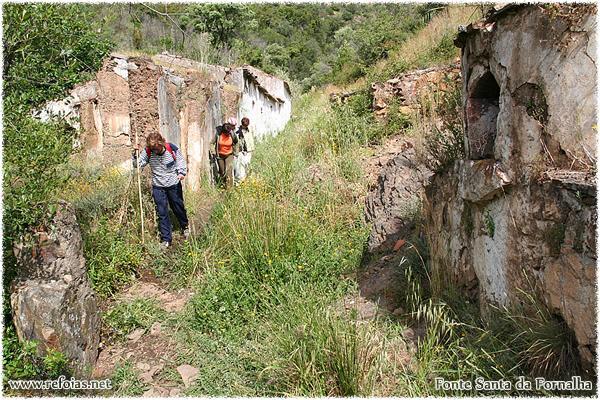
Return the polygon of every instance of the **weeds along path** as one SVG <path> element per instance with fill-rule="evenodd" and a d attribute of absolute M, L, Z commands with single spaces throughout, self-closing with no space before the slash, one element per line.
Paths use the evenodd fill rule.
<path fill-rule="evenodd" d="M 401 333 L 405 328 L 385 315 L 372 303 L 359 296 L 355 275 L 360 263 L 368 230 L 362 216 L 367 187 L 361 162 L 371 151 L 367 145 L 375 133 L 370 119 L 353 114 L 346 109 L 332 109 L 324 92 L 306 94 L 298 99 L 293 117 L 285 131 L 261 144 L 254 156 L 251 174 L 244 183 L 230 192 L 219 192 L 207 186 L 197 195 L 187 194 L 186 204 L 191 215 L 198 215 L 193 239 L 177 245 L 163 256 L 148 243 L 141 256 L 144 273 L 137 272 L 139 281 L 111 298 L 103 314 L 108 333 L 96 376 L 111 376 L 118 395 L 218 395 L 222 396 L 269 395 L 386 395 L 398 393 L 398 380 L 410 357 Z"/>
<path fill-rule="evenodd" d="M 370 116 L 354 111 L 364 107 L 331 106 L 324 92 L 305 94 L 296 101 L 294 114 L 284 133 L 261 144 L 253 158 L 252 170 L 246 182 L 228 193 L 205 186 L 198 194 L 186 193 L 186 205 L 194 223 L 194 236 L 186 243 L 179 237 L 170 252 L 160 253 L 156 240 L 149 232 L 145 247 L 141 247 L 134 190 L 129 200 L 113 188 L 127 185 L 110 175 L 98 177 L 94 188 L 88 188 L 89 174 L 77 183 L 81 197 L 75 201 L 85 238 L 86 260 L 94 287 L 103 298 L 104 346 L 95 375 L 112 378 L 115 395 L 190 396 L 286 396 L 365 395 L 376 396 L 457 395 L 466 393 L 435 390 L 433 377 L 474 380 L 478 375 L 489 380 L 528 374 L 528 341 L 515 345 L 511 333 L 522 328 L 501 314 L 493 320 L 502 329 L 496 329 L 480 318 L 477 305 L 452 292 L 434 295 L 427 281 L 426 257 L 400 258 L 399 253 L 364 261 L 362 252 L 370 232 L 362 216 L 369 183 L 391 156 L 387 150 L 403 152 L 402 139 L 384 137 Z M 387 305 L 398 304 L 393 310 L 382 310 L 360 295 L 366 286 L 384 293 L 394 270 L 392 284 L 397 292 L 386 297 Z M 146 215 L 152 215 L 152 199 L 145 192 Z M 369 146 L 378 137 L 384 142 L 380 147 Z M 515 391 L 497 391 L 506 395 Z"/>

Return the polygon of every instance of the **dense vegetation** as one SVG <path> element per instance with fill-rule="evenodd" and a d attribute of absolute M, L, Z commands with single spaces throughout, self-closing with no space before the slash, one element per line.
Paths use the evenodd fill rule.
<path fill-rule="evenodd" d="M 164 4 L 155 8 L 143 5 L 100 5 L 99 15 L 107 24 L 107 33 L 116 40 L 120 48 L 148 52 L 168 51 L 202 61 L 224 64 L 248 63 L 269 72 L 285 76 L 302 84 L 305 89 L 327 83 L 348 83 L 365 74 L 373 63 L 387 56 L 390 51 L 424 25 L 432 10 L 440 10 L 433 5 L 369 4 L 338 4 L 334 5 L 312 4 L 212 4 L 168 5 Z"/>
<path fill-rule="evenodd" d="M 372 80 L 386 78 L 408 69 L 450 61 L 458 54 L 451 41 L 455 26 L 477 16 L 480 8 L 447 8 L 426 25 L 434 5 L 301 5 L 111 4 L 70 6 L 65 5 L 4 5 L 4 244 L 5 285 L 16 268 L 10 250 L 15 239 L 44 228 L 53 212 L 52 200 L 59 193 L 74 205 L 82 230 L 88 274 L 95 291 L 108 309 L 102 315 L 111 340 L 120 340 L 137 328 L 148 328 L 157 320 L 174 334 L 177 361 L 199 367 L 199 380 L 184 392 L 189 395 L 406 396 L 482 394 L 477 392 L 449 393 L 434 389 L 432 376 L 467 380 L 475 377 L 515 379 L 518 375 L 559 377 L 574 370 L 574 340 L 567 327 L 540 308 L 536 316 L 526 319 L 506 310 L 492 310 L 492 319 L 480 317 L 478 307 L 445 285 L 444 277 L 432 276 L 424 243 L 416 233 L 407 256 L 400 260 L 403 315 L 377 317 L 366 322 L 343 307 L 345 299 L 356 297 L 358 290 L 354 274 L 361 265 L 362 253 L 369 229 L 362 217 L 365 185 L 362 159 L 373 155 L 372 145 L 400 132 L 423 142 L 421 148 L 431 168 L 441 171 L 462 156 L 462 122 L 457 111 L 459 87 L 425 104 L 419 114 L 406 116 L 393 106 L 386 124 L 376 122 L 370 110 L 368 86 Z M 30 116 L 30 111 L 45 101 L 60 96 L 74 84 L 90 77 L 110 49 L 153 53 L 164 50 L 208 62 L 227 64 L 246 62 L 294 80 L 305 89 L 329 83 L 344 85 L 355 93 L 346 104 L 331 105 L 324 90 L 315 90 L 294 98 L 294 117 L 280 135 L 256 150 L 249 179 L 231 193 L 221 193 L 204 181 L 201 194 L 185 193 L 191 221 L 210 210 L 202 226 L 193 225 L 194 237 L 163 254 L 157 245 L 150 192 L 144 188 L 145 215 L 149 216 L 144 247 L 139 232 L 137 193 L 132 188 L 132 175 L 91 163 L 66 162 L 75 134 L 59 123 L 42 124 Z M 19 343 L 9 320 L 5 320 L 4 359 L 5 379 L 52 378 L 67 371 L 65 357 L 55 352 L 39 358 L 32 343 Z M 114 296 L 144 271 L 172 289 L 191 288 L 195 294 L 180 314 L 168 314 L 151 299 L 124 300 Z M 112 377 L 116 395 L 141 395 L 147 388 L 129 363 L 119 364 Z M 404 330 L 410 326 L 424 329 L 417 348 L 408 353 Z M 422 222 L 418 205 L 407 210 L 417 227 Z M 434 115 L 444 117 L 443 132 L 432 130 Z M 523 298 L 532 307 L 538 306 L 533 298 Z"/>
<path fill-rule="evenodd" d="M 4 195 L 3 234 L 4 286 L 8 285 L 15 274 L 17 267 L 12 252 L 13 242 L 24 236 L 29 236 L 37 230 L 44 230 L 54 210 L 54 206 L 50 199 L 66 177 L 59 170 L 72 152 L 74 132 L 59 122 L 45 124 L 31 117 L 31 111 L 45 102 L 61 96 L 76 83 L 86 80 L 95 72 L 112 45 L 95 32 L 91 15 L 79 6 L 7 4 L 3 6 L 3 24 L 4 28 L 3 101 L 4 110 L 3 127 L 3 191 Z M 35 348 L 26 343 L 21 349 L 11 326 L 7 296 L 5 296 L 4 313 L 5 321 L 4 342 L 4 376 L 23 377 L 48 377 L 43 366 L 62 372 L 63 366 L 51 352 L 46 361 L 37 359 Z"/>

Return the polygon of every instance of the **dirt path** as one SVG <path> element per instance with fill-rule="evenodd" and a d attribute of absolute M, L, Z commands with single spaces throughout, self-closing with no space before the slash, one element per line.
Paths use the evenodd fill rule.
<path fill-rule="evenodd" d="M 115 340 L 102 349 L 93 373 L 93 378 L 109 378 L 114 372 L 116 367 L 129 363 L 133 368 L 138 379 L 149 388 L 144 392 L 144 396 L 178 396 L 193 379 L 194 370 L 177 364 L 176 358 L 177 343 L 175 337 L 176 328 L 172 324 L 156 321 L 149 329 L 138 328 L 129 333 L 124 340 Z M 153 299 L 162 310 L 168 314 L 165 320 L 176 320 L 193 294 L 192 290 L 186 289 L 170 292 L 160 287 L 154 282 L 138 281 L 131 286 L 117 297 L 116 302 L 129 302 L 141 299 Z"/>
<path fill-rule="evenodd" d="M 166 316 L 149 327 L 134 329 L 123 338 L 109 340 L 101 351 L 93 374 L 94 378 L 111 378 L 118 368 L 128 364 L 131 373 L 141 386 L 145 397 L 180 397 L 198 376 L 199 370 L 181 359 L 181 345 L 176 337 L 180 325 L 176 322 L 182 319 L 184 310 L 194 293 L 191 289 L 166 290 L 167 285 L 158 279 L 150 272 L 145 270 L 140 273 L 140 278 L 108 304 L 109 309 L 121 303 L 129 303 L 139 300 L 153 300 Z M 404 311 L 397 305 L 400 296 L 398 280 L 400 253 L 393 249 L 374 258 L 355 275 L 359 285 L 359 292 L 345 297 L 331 306 L 341 315 L 356 320 L 361 324 L 372 324 L 375 328 L 377 318 L 398 318 Z M 387 139 L 379 146 L 373 148 L 373 155 L 364 159 L 365 177 L 369 183 L 369 191 L 375 190 L 382 171 L 396 156 L 413 146 L 404 136 L 398 135 Z M 403 369 L 409 366 L 414 357 L 416 334 L 413 329 L 409 328 L 393 342 L 387 343 L 384 352 L 388 367 Z M 197 205 L 197 213 L 191 219 L 195 227 L 203 227 L 207 223 L 212 207 L 218 199 L 212 199 L 209 204 Z"/>
<path fill-rule="evenodd" d="M 92 376 L 97 379 L 111 378 L 117 369 L 126 365 L 131 366 L 136 378 L 144 387 L 143 397 L 171 397 L 181 395 L 184 390 L 192 384 L 199 372 L 196 368 L 178 362 L 178 350 L 180 345 L 176 336 L 184 310 L 194 293 L 189 287 L 171 291 L 166 289 L 169 285 L 156 277 L 152 271 L 144 268 L 137 272 L 140 278 L 103 306 L 106 313 L 120 304 L 131 304 L 137 301 L 151 300 L 162 312 L 163 316 L 149 327 L 134 329 L 123 338 L 116 338 L 108 334 L 103 341 L 105 345 L 100 351 Z M 209 220 L 212 210 L 218 199 L 208 196 L 201 199 L 188 198 L 186 203 L 194 202 L 193 212 L 188 212 L 192 233 L 196 236 L 201 235 Z M 176 247 L 168 251 L 178 251 Z"/>

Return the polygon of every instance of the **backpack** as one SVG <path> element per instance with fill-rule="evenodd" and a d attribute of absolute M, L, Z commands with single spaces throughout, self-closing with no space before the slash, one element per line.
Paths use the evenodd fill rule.
<path fill-rule="evenodd" d="M 176 161 L 175 151 L 178 150 L 177 146 L 174 145 L 167 142 L 166 141 L 165 146 L 166 150 L 172 155 L 174 161 Z M 149 147 L 146 147 L 146 152 L 148 159 L 149 159 L 151 155 L 151 151 Z"/>
<path fill-rule="evenodd" d="M 240 126 L 236 132 L 238 143 L 240 143 L 240 145 L 239 147 L 241 151 L 246 152 L 247 152 L 247 144 L 244 135 L 244 129 L 243 131 L 241 124 Z"/>

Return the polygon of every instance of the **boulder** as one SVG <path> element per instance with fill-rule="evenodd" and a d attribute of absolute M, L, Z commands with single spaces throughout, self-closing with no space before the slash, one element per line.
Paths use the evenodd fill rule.
<path fill-rule="evenodd" d="M 43 355 L 50 349 L 58 350 L 66 356 L 71 362 L 76 376 L 88 376 L 97 359 L 100 336 L 100 320 L 97 302 L 86 273 L 81 234 L 73 209 L 69 204 L 61 202 L 48 232 L 39 232 L 33 241 L 16 245 L 14 250 L 20 267 L 18 275 L 11 287 L 11 303 L 14 323 L 19 340 L 35 340 L 39 342 L 38 351 Z"/>

